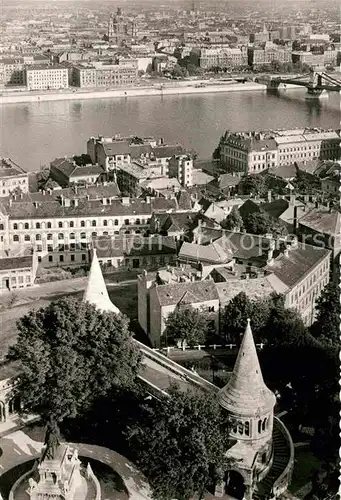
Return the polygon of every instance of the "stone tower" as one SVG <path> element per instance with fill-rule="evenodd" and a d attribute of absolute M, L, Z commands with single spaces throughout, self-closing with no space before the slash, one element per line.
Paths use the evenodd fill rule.
<path fill-rule="evenodd" d="M 120 313 L 120 310 L 112 303 L 108 294 L 106 286 L 100 266 L 97 256 L 96 250 L 94 247 L 90 271 L 89 273 L 87 286 L 83 298 L 83 302 L 88 302 L 93 305 L 98 309 L 103 312 L 112 312 L 118 314 Z"/>
<path fill-rule="evenodd" d="M 231 446 L 227 452 L 228 456 L 236 460 L 236 467 L 227 474 L 226 482 L 228 486 L 231 477 L 239 475 L 245 489 L 241 495 L 235 498 L 251 499 L 255 480 L 260 478 L 262 474 L 268 467 L 272 457 L 273 410 L 276 402 L 276 397 L 267 387 L 264 382 L 252 333 L 249 319 L 245 331 L 231 378 L 225 387 L 218 392 L 219 404 L 228 411 L 232 422 L 230 430 Z"/>

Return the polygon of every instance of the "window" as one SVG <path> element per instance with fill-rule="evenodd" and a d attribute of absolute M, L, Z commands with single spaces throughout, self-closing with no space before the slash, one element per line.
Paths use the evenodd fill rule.
<path fill-rule="evenodd" d="M 138 219 L 140 218 L 136 219 L 136 223 L 135 221 L 136 225 L 140 225 L 140 219 Z"/>
<path fill-rule="evenodd" d="M 71 254 L 71 261 L 74 262 L 75 260 L 75 255 L 73 254 Z"/>
<path fill-rule="evenodd" d="M 74 226 L 74 222 L 72 221 L 71 220 L 69 224 L 70 228 L 73 228 Z"/>
<path fill-rule="evenodd" d="M 124 223 L 125 225 L 129 225 L 130 223 L 129 219 L 125 219 Z"/>
<path fill-rule="evenodd" d="M 82 254 L 82 261 L 85 261 L 86 259 L 86 255 L 84 254 Z"/>
<path fill-rule="evenodd" d="M 47 251 L 49 252 L 53 252 L 53 245 L 47 245 Z"/>
<path fill-rule="evenodd" d="M 60 240 L 64 239 L 64 237 L 63 233 L 59 233 L 58 235 L 58 239 Z"/>
<path fill-rule="evenodd" d="M 262 423 L 262 430 L 263 432 L 266 428 L 267 418 L 265 418 Z"/>
<path fill-rule="evenodd" d="M 63 223 L 61 222 L 62 221 L 58 222 L 58 227 L 61 228 L 63 227 Z"/>
<path fill-rule="evenodd" d="M 92 224 L 91 222 L 92 227 L 96 227 L 96 220 L 92 220 Z"/>
<path fill-rule="evenodd" d="M 70 233 L 70 239 L 75 239 L 75 233 Z"/>
<path fill-rule="evenodd" d="M 83 219 L 81 222 L 81 227 L 85 227 L 85 222 Z"/>
<path fill-rule="evenodd" d="M 53 239 L 53 235 L 50 233 L 48 234 L 47 235 L 47 240 L 52 240 Z"/>
<path fill-rule="evenodd" d="M 114 221 L 114 225 L 116 225 L 116 227 L 119 223 L 119 222 L 116 218 Z"/>
<path fill-rule="evenodd" d="M 47 227 L 49 230 L 52 226 L 51 222 L 47 222 Z"/>
<path fill-rule="evenodd" d="M 40 256 L 38 256 L 38 263 L 41 263 L 42 259 L 42 257 Z"/>
<path fill-rule="evenodd" d="M 83 232 L 80 234 L 80 238 L 82 239 L 86 239 L 86 234 L 87 233 Z"/>
<path fill-rule="evenodd" d="M 64 256 L 62 255 L 59 256 L 59 261 L 62 262 L 64 261 Z"/>
<path fill-rule="evenodd" d="M 96 238 L 97 236 L 97 232 L 92 232 L 91 236 L 93 237 L 91 238 Z"/>
<path fill-rule="evenodd" d="M 208 312 L 214 312 L 214 306 L 209 306 L 208 308 Z"/>
<path fill-rule="evenodd" d="M 48 261 L 51 262 L 53 262 L 53 256 L 51 255 L 48 256 Z"/>
<path fill-rule="evenodd" d="M 16 230 L 18 230 L 18 224 L 16 223 L 13 224 L 13 229 Z"/>
<path fill-rule="evenodd" d="M 36 224 L 36 229 L 41 229 L 41 225 L 38 221 Z"/>
<path fill-rule="evenodd" d="M 24 224 L 24 229 L 29 229 L 29 224 L 27 223 Z"/>
<path fill-rule="evenodd" d="M 245 422 L 244 427 L 244 429 L 245 435 L 249 436 L 250 434 L 250 426 L 249 422 Z"/>
<path fill-rule="evenodd" d="M 108 225 L 108 221 L 107 220 L 103 220 L 103 226 L 107 226 Z"/>
<path fill-rule="evenodd" d="M 41 235 L 40 234 L 36 234 L 36 238 L 35 236 L 36 241 L 41 241 Z"/>
<path fill-rule="evenodd" d="M 238 425 L 238 431 L 240 435 L 242 435 L 244 430 L 244 426 L 243 423 L 239 422 Z"/>
<path fill-rule="evenodd" d="M 37 252 L 41 252 L 42 250 L 42 245 L 37 245 L 36 250 Z"/>
<path fill-rule="evenodd" d="M 13 240 L 14 242 L 18 242 L 19 240 L 19 236 L 17 235 L 13 235 Z"/>
<path fill-rule="evenodd" d="M 262 422 L 260 419 L 258 422 L 258 432 L 260 435 L 262 427 Z"/>
<path fill-rule="evenodd" d="M 24 241 L 31 241 L 30 235 L 25 235 L 24 237 Z"/>

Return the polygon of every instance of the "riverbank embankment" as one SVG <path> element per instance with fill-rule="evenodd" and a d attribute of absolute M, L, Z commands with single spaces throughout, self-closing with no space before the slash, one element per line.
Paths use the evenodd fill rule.
<path fill-rule="evenodd" d="M 116 98 L 124 98 L 144 96 L 159 96 L 172 95 L 195 94 L 249 91 L 266 91 L 266 85 L 253 82 L 246 82 L 244 83 L 210 84 L 203 86 L 192 85 L 182 86 L 173 86 L 169 87 L 165 86 L 141 87 L 121 89 L 99 90 L 86 91 L 72 89 L 74 90 L 47 92 L 16 92 L 0 95 L 0 101 L 3 104 L 16 103 L 53 101 L 70 100 Z"/>

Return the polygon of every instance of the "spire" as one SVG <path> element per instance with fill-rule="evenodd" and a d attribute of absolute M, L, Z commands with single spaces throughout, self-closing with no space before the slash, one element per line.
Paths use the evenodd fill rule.
<path fill-rule="evenodd" d="M 268 31 L 265 23 L 264 22 L 263 28 L 263 32 L 264 34 L 268 33 Z"/>
<path fill-rule="evenodd" d="M 109 297 L 98 259 L 96 250 L 94 247 L 93 252 L 93 256 L 89 273 L 87 286 L 83 298 L 83 302 L 88 302 L 93 305 L 98 309 L 103 312 L 113 312 L 119 314 L 120 312 L 118 308 L 112 303 Z"/>
<path fill-rule="evenodd" d="M 225 387 L 219 391 L 218 397 L 221 405 L 232 413 L 236 412 L 241 415 L 251 416 L 259 412 L 272 409 L 276 401 L 274 394 L 268 389 L 264 382 L 252 333 L 249 318 L 248 321 L 231 378 Z"/>

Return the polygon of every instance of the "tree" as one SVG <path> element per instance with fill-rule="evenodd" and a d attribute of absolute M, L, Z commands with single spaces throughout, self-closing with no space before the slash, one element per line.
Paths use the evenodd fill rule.
<path fill-rule="evenodd" d="M 47 181 L 50 177 L 50 169 L 48 168 L 44 168 L 38 172 L 36 177 L 37 179 L 37 184 L 38 190 L 42 189 L 44 188 Z"/>
<path fill-rule="evenodd" d="M 238 190 L 240 194 L 246 195 L 257 196 L 255 195 L 264 196 L 267 192 L 267 188 L 265 183 L 265 179 L 263 175 L 247 175 L 242 178 L 238 186 Z"/>
<path fill-rule="evenodd" d="M 193 391 L 185 392 L 174 386 L 169 392 L 169 398 L 143 406 L 144 417 L 135 425 L 129 429 L 129 438 L 131 446 L 137 452 L 137 463 L 148 478 L 153 490 L 154 498 L 166 500 L 188 500 L 196 494 L 201 498 L 206 488 L 222 478 L 229 465 L 225 455 L 228 445 L 228 424 L 227 415 L 219 405 L 215 396 L 205 392 Z"/>
<path fill-rule="evenodd" d="M 208 318 L 203 312 L 190 306 L 180 306 L 170 313 L 166 320 L 166 328 L 164 334 L 167 339 L 167 343 L 174 342 L 179 340 L 183 343 L 185 342 L 191 346 L 197 345 L 205 342 L 208 329 Z"/>
<path fill-rule="evenodd" d="M 223 327 L 226 340 L 237 344 L 238 346 L 240 343 L 241 337 L 245 330 L 246 323 L 248 318 L 252 318 L 252 330 L 254 335 L 259 338 L 261 333 L 265 328 L 269 314 L 270 302 L 267 300 L 256 300 L 252 301 L 244 292 L 240 292 L 226 305 L 223 314 Z"/>
<path fill-rule="evenodd" d="M 263 212 L 256 212 L 248 214 L 244 219 L 244 227 L 247 232 L 252 234 L 261 235 L 272 232 L 272 226 L 271 221 L 269 217 L 266 213 L 262 211 Z"/>
<path fill-rule="evenodd" d="M 82 154 L 78 156 L 77 155 L 73 156 L 73 159 L 78 166 L 84 166 L 88 165 L 92 163 L 91 158 L 88 154 Z"/>
<path fill-rule="evenodd" d="M 104 396 L 115 387 L 129 387 L 136 379 L 140 363 L 140 355 L 131 341 L 131 337 L 128 327 L 128 318 L 111 313 L 102 313 L 90 304 L 81 303 L 73 299 L 68 298 L 53 302 L 45 308 L 31 311 L 17 322 L 19 332 L 17 343 L 9 349 L 8 359 L 19 362 L 20 379 L 12 391 L 20 396 L 23 413 L 39 414 L 45 423 L 52 422 L 59 424 L 67 417 L 74 418 L 90 407 L 95 399 Z"/>
<path fill-rule="evenodd" d="M 340 317 L 341 313 L 340 294 L 338 283 L 331 281 L 323 290 L 316 304 L 316 312 L 317 310 L 316 320 L 311 329 L 312 335 L 321 342 L 335 346 L 340 345 Z"/>
<path fill-rule="evenodd" d="M 241 230 L 243 229 L 243 220 L 241 216 L 237 207 L 233 207 L 230 213 L 221 223 L 222 228 L 228 230 L 234 230 L 238 227 L 240 231 Z"/>

